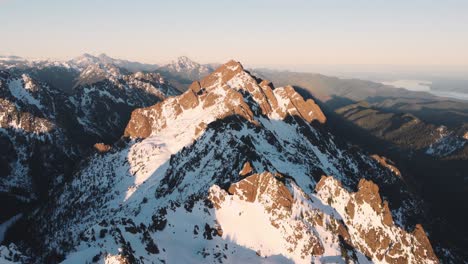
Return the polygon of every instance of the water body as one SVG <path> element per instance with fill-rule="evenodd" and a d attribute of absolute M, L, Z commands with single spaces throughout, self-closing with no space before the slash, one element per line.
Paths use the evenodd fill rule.
<path fill-rule="evenodd" d="M 422 80 L 396 80 L 394 81 L 381 81 L 380 83 L 398 88 L 402 88 L 413 91 L 419 91 L 428 92 L 436 96 L 443 97 L 452 98 L 462 100 L 468 100 L 468 93 L 457 92 L 453 91 L 431 90 L 432 81 Z"/>
<path fill-rule="evenodd" d="M 431 92 L 430 86 L 431 88 L 432 83 L 431 81 L 421 80 L 396 80 L 394 81 L 386 81 L 380 82 L 383 84 L 393 86 L 397 88 L 404 88 L 408 90 L 415 91 L 420 91 Z"/>

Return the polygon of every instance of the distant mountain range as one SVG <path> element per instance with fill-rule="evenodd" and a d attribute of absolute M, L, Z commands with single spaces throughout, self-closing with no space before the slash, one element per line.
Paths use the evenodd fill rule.
<path fill-rule="evenodd" d="M 178 89 L 184 90 L 191 81 L 202 77 L 213 71 L 212 64 L 204 65 L 195 62 L 184 56 L 178 58 L 170 64 L 165 65 L 147 64 L 125 60 L 115 59 L 103 54 L 95 56 L 88 54 L 87 53 L 67 61 L 36 60 L 32 61 L 15 56 L 0 56 L 0 69 L 19 72 L 27 72 L 33 77 L 46 81 L 59 88 L 66 90 L 84 83 L 91 83 L 99 81 L 111 76 L 118 77 L 124 74 L 140 72 L 164 72 L 166 78 L 170 78 Z"/>

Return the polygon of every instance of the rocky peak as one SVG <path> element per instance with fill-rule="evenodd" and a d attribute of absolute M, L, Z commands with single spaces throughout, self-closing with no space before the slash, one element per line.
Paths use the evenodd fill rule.
<path fill-rule="evenodd" d="M 136 137 L 147 137 L 152 133 L 157 133 L 166 127 L 170 119 L 181 117 L 195 111 L 203 111 L 204 113 L 198 121 L 194 120 L 194 133 L 200 131 L 199 126 L 228 116 L 237 115 L 257 125 L 261 115 L 273 119 L 283 119 L 288 115 L 298 116 L 308 123 L 316 120 L 322 123 L 326 120 L 324 115 L 318 106 L 311 100 L 305 101 L 292 87 L 276 88 L 268 81 L 258 79 L 245 70 L 239 62 L 232 60 L 220 66 L 220 67 L 212 73 L 199 81 L 195 81 L 184 94 L 148 108 L 135 110 L 125 132 L 125 136 Z"/>
<path fill-rule="evenodd" d="M 249 175 L 253 172 L 253 169 L 251 164 L 248 160 L 247 162 L 245 162 L 243 166 L 241 171 L 239 173 L 240 176 L 245 177 Z"/>

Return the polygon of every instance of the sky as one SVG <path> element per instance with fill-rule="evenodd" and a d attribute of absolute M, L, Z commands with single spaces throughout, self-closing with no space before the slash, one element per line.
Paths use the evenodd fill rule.
<path fill-rule="evenodd" d="M 232 58 L 251 65 L 422 65 L 426 67 L 457 67 L 468 64 L 468 1 L 464 0 L 340 0 L 305 1 L 295 0 L 282 1 L 276 0 L 238 0 L 234 1 L 220 0 L 173 0 L 169 1 L 147 0 L 92 0 L 0 0 L 0 55 L 14 55 L 39 59 L 67 59 L 85 53 L 97 54 L 104 53 L 114 57 L 150 63 L 166 63 L 183 54 L 203 63 L 222 62 Z"/>

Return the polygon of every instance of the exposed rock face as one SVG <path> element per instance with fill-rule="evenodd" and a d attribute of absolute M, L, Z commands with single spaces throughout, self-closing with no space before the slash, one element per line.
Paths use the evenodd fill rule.
<path fill-rule="evenodd" d="M 108 152 L 111 148 L 112 147 L 103 143 L 96 143 L 94 146 L 94 147 L 99 153 L 103 153 Z"/>
<path fill-rule="evenodd" d="M 438 259 L 435 255 L 428 239 L 421 226 L 418 224 L 413 233 L 407 233 L 402 229 L 394 225 L 387 203 L 382 203 L 379 193 L 379 189 L 377 185 L 364 179 L 360 181 L 357 193 L 350 193 L 345 190 L 337 180 L 332 177 L 323 177 L 316 187 L 317 193 L 321 200 L 326 201 L 340 214 L 348 228 L 351 240 L 353 246 L 377 262 L 400 263 L 438 263 Z"/>
<path fill-rule="evenodd" d="M 253 202 L 267 195 L 273 200 L 272 209 L 281 207 L 290 210 L 292 205 L 292 197 L 288 189 L 278 180 L 277 181 L 275 177 L 282 178 L 283 176 L 279 174 L 273 176 L 270 172 L 265 174 L 255 174 L 237 183 L 231 185 L 228 191 L 231 195 L 235 194 L 241 198 L 239 199 L 249 202 Z M 274 194 L 272 197 L 272 192 Z"/>
<path fill-rule="evenodd" d="M 317 104 L 313 100 L 309 99 L 306 101 L 290 86 L 286 86 L 283 91 L 278 91 L 278 93 L 283 99 L 288 98 L 290 103 L 283 105 L 283 111 L 284 109 L 283 115 L 289 112 L 291 114 L 296 115 L 300 115 L 304 119 L 309 122 L 316 120 L 321 123 L 325 123 L 326 119 L 325 115 L 323 113 Z"/>
<path fill-rule="evenodd" d="M 244 177 L 247 176 L 253 172 L 253 169 L 251 163 L 247 161 L 242 168 L 242 169 L 239 173 L 239 175 Z"/>
<path fill-rule="evenodd" d="M 385 157 L 374 154 L 374 155 L 370 156 L 377 161 L 383 166 L 388 168 L 391 171 L 397 176 L 399 177 L 401 176 L 401 172 L 399 170 L 392 161 L 388 159 Z"/>

